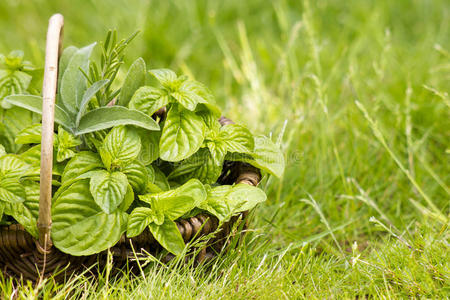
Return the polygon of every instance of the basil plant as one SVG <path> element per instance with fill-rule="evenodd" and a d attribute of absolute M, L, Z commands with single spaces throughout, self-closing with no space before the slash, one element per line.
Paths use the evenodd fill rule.
<path fill-rule="evenodd" d="M 259 168 L 262 172 L 279 177 L 283 175 L 284 161 L 279 148 L 267 137 L 253 134 L 242 125 L 232 124 L 221 126 L 218 120 L 221 114 L 210 91 L 201 83 L 167 69 L 148 69 L 143 59 L 139 58 L 130 67 L 122 83 L 116 81 L 116 76 L 123 61 L 124 50 L 133 37 L 117 42 L 115 33 L 110 32 L 101 47 L 100 62 L 91 59 L 95 44 L 81 48 L 67 47 L 60 58 L 55 117 L 52 220 L 52 241 L 60 251 L 77 256 L 94 254 L 105 250 L 117 243 L 122 235 L 133 237 L 148 229 L 163 248 L 176 255 L 182 253 L 186 247 L 175 221 L 193 214 L 206 213 L 217 218 L 221 222 L 225 222 L 238 213 L 251 209 L 267 199 L 265 193 L 259 188 L 243 184 L 221 185 L 217 182 L 223 171 L 224 161 L 241 161 Z M 22 63 L 22 53 L 16 60 L 9 58 L 7 71 L 0 70 L 1 114 L 9 122 L 3 122 L 0 132 L 0 215 L 2 224 L 20 223 L 32 235 L 37 237 L 38 232 L 36 226 L 39 202 L 40 142 L 42 128 L 39 121 L 42 110 L 42 97 L 30 84 L 42 76 L 41 72 L 30 72 L 30 63 Z M 15 85 L 2 86 L 2 80 L 7 80 Z M 164 108 L 165 114 L 154 114 Z"/>

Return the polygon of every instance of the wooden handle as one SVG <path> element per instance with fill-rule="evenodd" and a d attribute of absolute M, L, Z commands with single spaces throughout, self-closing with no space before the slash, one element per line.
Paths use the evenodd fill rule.
<path fill-rule="evenodd" d="M 45 64 L 43 84 L 42 130 L 41 145 L 40 193 L 39 214 L 37 225 L 39 232 L 39 243 L 44 250 L 48 249 L 53 245 L 50 238 L 51 220 L 52 179 L 53 149 L 54 117 L 55 99 L 56 95 L 58 72 L 58 59 L 61 48 L 64 19 L 61 14 L 55 14 L 50 19 L 47 34 L 46 47 Z"/>

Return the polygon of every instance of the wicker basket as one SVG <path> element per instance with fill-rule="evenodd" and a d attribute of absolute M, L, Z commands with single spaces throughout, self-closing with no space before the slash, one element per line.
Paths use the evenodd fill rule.
<path fill-rule="evenodd" d="M 103 265 L 107 258 L 107 251 L 92 256 L 72 256 L 64 253 L 53 247 L 50 234 L 51 230 L 52 169 L 53 153 L 54 107 L 57 83 L 58 65 L 58 58 L 61 50 L 63 22 L 63 15 L 57 14 L 50 17 L 47 35 L 44 79 L 43 84 L 43 105 L 42 124 L 40 190 L 39 214 L 38 221 L 39 239 L 35 239 L 18 224 L 0 227 L 0 266 L 4 275 L 33 281 L 54 275 L 56 280 L 60 280 L 73 273 L 81 272 L 95 264 Z M 136 259 L 136 253 L 147 252 L 155 255 L 161 252 L 162 248 L 147 229 L 139 236 L 129 239 L 123 235 L 119 242 L 110 249 L 113 256 L 114 266 L 119 268 L 129 263 L 130 259 Z M 177 226 L 185 242 L 217 231 L 218 223 L 217 219 L 208 215 L 198 215 L 189 219 L 183 219 L 177 220 Z M 221 184 L 244 183 L 255 186 L 260 182 L 260 174 L 259 170 L 249 165 L 242 163 L 225 162 L 224 171 L 217 182 Z M 231 228 L 236 225 L 236 221 L 245 219 L 247 212 L 235 216 L 218 231 L 208 242 L 206 246 L 194 257 L 198 263 L 214 256 L 223 249 L 230 235 Z M 219 121 L 223 125 L 233 122 L 223 117 Z M 173 256 L 167 255 L 163 260 L 169 261 Z"/>

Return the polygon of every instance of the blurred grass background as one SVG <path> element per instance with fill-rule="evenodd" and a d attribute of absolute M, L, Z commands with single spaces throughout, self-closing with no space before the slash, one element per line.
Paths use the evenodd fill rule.
<path fill-rule="evenodd" d="M 166 298 L 300 298 L 307 297 L 353 298 L 360 297 L 450 297 L 450 261 L 448 221 L 449 212 L 450 98 L 450 3 L 444 0 L 378 1 L 339 0 L 297 1 L 232 0 L 224 1 L 161 1 L 133 0 L 97 1 L 1 0 L 0 5 L 0 54 L 22 48 L 26 58 L 41 67 L 43 63 L 47 20 L 53 13 L 60 12 L 65 16 L 64 44 L 80 46 L 103 39 L 108 29 L 117 29 L 120 37 L 126 37 L 136 30 L 142 31 L 128 49 L 123 74 L 134 59 L 141 55 L 151 68 L 169 67 L 196 78 L 210 87 L 228 116 L 245 124 L 258 133 L 271 134 L 286 153 L 287 167 L 283 180 L 265 179 L 262 186 L 269 194 L 269 200 L 255 211 L 252 222 L 253 231 L 241 246 L 227 254 L 211 268 L 175 268 L 171 271 L 152 270 L 145 279 L 121 279 L 114 283 L 90 283 L 79 279 L 64 287 L 48 288 L 46 292 L 64 296 L 71 289 L 84 296 L 120 298 L 124 296 Z M 5 283 L 2 288 L 5 295 L 9 295 L 12 286 Z M 39 292 L 31 287 L 23 292 L 28 296 Z"/>

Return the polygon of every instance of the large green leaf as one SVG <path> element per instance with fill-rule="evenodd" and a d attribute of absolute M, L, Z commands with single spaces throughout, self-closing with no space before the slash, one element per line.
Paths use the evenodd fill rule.
<path fill-rule="evenodd" d="M 261 189 L 245 184 L 238 184 L 233 186 L 225 185 L 212 188 L 207 188 L 207 200 L 200 204 L 199 208 L 206 210 L 215 216 L 221 221 L 227 221 L 232 216 L 240 212 L 249 210 L 256 206 L 257 204 L 266 200 L 266 194 Z"/>
<path fill-rule="evenodd" d="M 201 203 L 206 199 L 206 192 L 202 183 L 196 179 L 191 179 L 190 181 L 175 189 L 155 194 L 150 194 L 139 196 L 141 200 L 150 204 L 155 212 L 161 213 L 170 220 L 174 220 L 180 217 Z"/>
<path fill-rule="evenodd" d="M 5 98 L 5 100 L 14 105 L 18 106 L 39 114 L 42 114 L 42 97 L 38 96 L 30 95 L 13 95 Z M 71 118 L 59 105 L 55 105 L 55 112 L 54 119 L 55 117 L 55 122 L 63 126 L 69 130 L 73 130 L 74 124 L 73 120 Z"/>
<path fill-rule="evenodd" d="M 174 180 L 178 182 L 183 183 L 187 181 L 192 178 L 196 178 L 205 183 L 211 184 L 216 182 L 220 175 L 222 170 L 223 158 L 221 163 L 217 164 L 214 159 L 211 155 L 209 149 L 203 148 L 197 152 L 193 155 L 187 159 L 179 163 L 173 171 L 168 176 L 169 180 Z"/>
<path fill-rule="evenodd" d="M 30 111 L 19 107 L 13 107 L 10 109 L 4 110 L 2 113 L 0 127 L 0 141 L 5 147 L 8 152 L 13 153 L 17 152 L 21 146 L 16 144 L 15 143 L 15 139 L 18 133 L 27 127 L 36 122 L 34 114 Z"/>
<path fill-rule="evenodd" d="M 205 124 L 200 116 L 197 115 L 193 112 L 183 109 L 177 105 L 174 105 L 169 111 L 165 122 L 160 141 L 160 156 L 163 160 L 170 161 L 179 161 L 187 158 L 199 150 L 203 142 L 205 133 Z"/>
<path fill-rule="evenodd" d="M 86 89 L 86 79 L 81 71 L 87 72 L 89 67 L 89 58 L 96 43 L 94 43 L 76 51 L 71 57 L 69 62 L 62 77 L 60 85 L 61 100 L 58 104 L 65 108 L 66 110 L 74 119 L 79 109 L 84 94 Z"/>
<path fill-rule="evenodd" d="M 39 122 L 38 124 L 33 124 L 25 128 L 16 135 L 15 142 L 17 144 L 37 144 L 41 143 L 42 131 L 42 126 Z"/>
<path fill-rule="evenodd" d="M 145 62 L 142 58 L 138 58 L 131 66 L 128 72 L 124 82 L 121 89 L 118 99 L 120 106 L 128 106 L 128 104 L 138 88 L 139 88 L 145 84 L 146 66 Z"/>
<path fill-rule="evenodd" d="M 171 71 L 170 69 L 166 69 L 162 68 L 163 69 L 155 69 L 149 70 L 149 73 L 155 77 L 160 83 L 160 84 L 166 88 L 170 88 L 174 86 L 175 83 L 178 84 L 177 78 L 178 80 L 178 78 L 175 72 Z"/>
<path fill-rule="evenodd" d="M 159 157 L 159 144 L 161 135 L 161 131 L 150 131 L 140 128 L 135 128 L 138 132 L 141 139 L 141 151 L 138 158 L 144 165 L 149 165 Z"/>
<path fill-rule="evenodd" d="M 141 141 L 138 133 L 134 128 L 126 126 L 119 126 L 113 128 L 108 134 L 104 140 L 103 145 L 100 152 L 103 162 L 108 169 L 113 168 L 122 168 L 137 158 L 141 149 Z"/>
<path fill-rule="evenodd" d="M 145 207 L 137 207 L 139 208 L 135 208 L 129 216 L 128 220 L 127 231 L 127 236 L 129 237 L 133 237 L 138 235 L 141 234 L 150 223 L 153 222 L 153 217 L 154 213 L 153 213 L 152 209 Z"/>
<path fill-rule="evenodd" d="M 95 153 L 86 151 L 83 151 L 76 154 L 67 164 L 62 175 L 61 180 L 62 183 L 65 183 L 74 179 L 83 174 L 93 170 L 103 168 L 104 166 L 101 159 L 99 155 Z"/>
<path fill-rule="evenodd" d="M 90 190 L 93 197 L 98 206 L 100 206 L 105 212 L 109 214 L 115 211 L 124 199 L 125 195 L 127 191 L 128 181 L 126 175 L 121 172 L 113 172 L 111 173 L 105 170 L 94 171 L 90 180 Z"/>
<path fill-rule="evenodd" d="M 10 203 L 15 203 L 24 202 L 26 197 L 25 190 L 21 183 L 20 183 L 19 179 L 12 177 L 6 177 L 2 176 L 4 177 L 0 177 L 0 201 L 2 201 Z"/>
<path fill-rule="evenodd" d="M 58 83 L 62 82 L 62 77 L 73 55 L 77 52 L 78 48 L 74 46 L 70 46 L 66 48 L 63 51 L 59 60 L 58 77 Z M 58 96 L 60 93 L 60 84 L 59 83 L 58 89 Z"/>
<path fill-rule="evenodd" d="M 96 204 L 89 191 L 89 181 L 85 179 L 76 182 L 62 193 L 54 200 L 52 208 L 52 240 L 56 248 L 64 252 L 75 256 L 90 255 L 98 253 L 109 248 L 118 242 L 122 234 L 125 232 L 127 223 L 127 214 L 118 209 L 113 213 L 107 214 Z"/>
<path fill-rule="evenodd" d="M 86 90 L 81 101 L 76 117 L 76 122 L 75 120 L 76 127 L 78 127 L 80 122 L 81 118 L 85 112 L 89 103 L 91 100 L 99 90 L 107 84 L 109 83 L 109 79 L 104 79 L 106 80 L 101 80 L 94 83 Z"/>
<path fill-rule="evenodd" d="M 144 128 L 148 130 L 159 130 L 159 125 L 150 117 L 144 113 L 136 110 L 134 110 L 119 106 L 113 106 L 111 107 L 101 107 L 87 113 L 81 118 L 80 123 L 76 131 L 76 135 L 84 134 L 121 125 L 133 125 Z"/>
<path fill-rule="evenodd" d="M 202 97 L 198 92 L 202 85 L 195 81 L 187 80 L 182 82 L 179 88 L 171 93 L 171 96 L 175 98 L 177 101 L 179 103 L 187 109 L 193 112 L 196 108 L 197 104 L 202 103 L 207 103 L 207 100 Z"/>
<path fill-rule="evenodd" d="M 15 220 L 25 228 L 30 234 L 36 238 L 38 237 L 37 220 L 38 218 L 39 208 L 40 188 L 38 183 L 30 182 L 26 182 L 22 185 L 24 186 L 26 198 L 24 202 L 20 203 L 9 203 L 5 205 L 5 213 L 12 216 Z"/>
<path fill-rule="evenodd" d="M 181 235 L 175 222 L 166 218 L 161 226 L 154 223 L 149 223 L 149 228 L 153 236 L 158 242 L 162 246 L 167 250 L 173 254 L 178 255 L 182 253 L 185 247 L 185 244 Z"/>
<path fill-rule="evenodd" d="M 144 192 L 146 187 L 149 180 L 149 176 L 148 171 L 145 165 L 139 161 L 138 160 L 134 160 L 123 168 L 122 171 L 126 176 L 129 182 L 133 188 L 137 193 L 142 193 Z"/>
<path fill-rule="evenodd" d="M 218 136 L 218 140 L 223 141 L 226 145 L 228 152 L 248 153 L 252 153 L 254 149 L 255 145 L 253 136 L 248 129 L 243 126 L 236 124 L 230 124 L 222 127 L 219 132 Z"/>
<path fill-rule="evenodd" d="M 136 91 L 133 96 L 128 106 L 132 109 L 138 110 L 145 113 L 151 117 L 156 111 L 170 103 L 170 98 L 168 94 L 165 90 L 149 86 L 143 86 Z"/>
<path fill-rule="evenodd" d="M 9 154 L 1 157 L 0 158 L 0 176 L 3 177 L 20 178 L 20 177 L 29 167 L 29 165 L 16 155 Z"/>
<path fill-rule="evenodd" d="M 235 161 L 242 161 L 250 164 L 279 178 L 281 178 L 284 172 L 285 164 L 284 157 L 278 146 L 273 143 L 268 137 L 262 136 L 254 136 L 255 144 L 254 152 L 250 155 L 246 154 L 232 153 L 227 154 L 226 160 Z"/>

